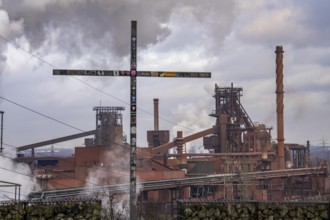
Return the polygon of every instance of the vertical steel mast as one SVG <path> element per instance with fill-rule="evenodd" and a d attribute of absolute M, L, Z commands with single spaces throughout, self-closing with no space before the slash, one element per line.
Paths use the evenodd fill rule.
<path fill-rule="evenodd" d="M 136 88 L 137 90 L 136 81 L 137 55 L 137 21 L 131 21 L 131 51 L 130 74 L 130 86 L 131 84 L 130 90 L 131 94 L 130 107 L 130 220 L 137 219 L 137 208 L 136 203 L 137 199 L 136 188 L 136 139 L 137 117 L 136 113 L 137 99 L 136 95 L 137 93 Z"/>

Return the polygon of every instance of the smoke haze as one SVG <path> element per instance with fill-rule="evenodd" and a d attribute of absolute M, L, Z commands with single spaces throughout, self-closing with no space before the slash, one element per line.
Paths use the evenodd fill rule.
<path fill-rule="evenodd" d="M 20 190 L 21 192 L 17 191 L 16 199 L 18 199 L 18 193 L 20 193 L 20 199 L 26 199 L 29 193 L 34 190 L 38 190 L 39 187 L 28 165 L 22 163 L 18 163 L 14 162 L 11 158 L 16 158 L 15 151 L 8 151 L 8 149 L 4 149 L 4 151 L 0 153 L 1 155 L 0 163 L 1 171 L 0 169 L 1 177 L 0 185 L 2 184 L 1 181 L 4 181 L 21 185 Z M 0 197 L 0 201 L 3 200 L 10 200 L 15 198 L 15 187 L 1 187 Z"/>

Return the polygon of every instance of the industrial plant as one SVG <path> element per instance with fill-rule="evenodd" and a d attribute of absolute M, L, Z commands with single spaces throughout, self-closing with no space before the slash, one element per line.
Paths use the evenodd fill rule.
<path fill-rule="evenodd" d="M 213 94 L 214 100 L 213 111 L 208 115 L 215 118 L 215 124 L 209 128 L 187 136 L 182 131 L 178 131 L 175 137 L 170 137 L 170 130 L 160 130 L 159 123 L 159 98 L 154 98 L 154 129 L 147 131 L 146 136 L 148 147 L 137 147 L 136 151 L 137 159 L 137 171 L 138 203 L 142 208 L 148 204 L 157 204 L 158 209 L 174 215 L 177 199 L 192 200 L 204 199 L 223 200 L 291 201 L 303 200 L 313 198 L 323 199 L 330 193 L 329 169 L 328 164 L 322 161 L 313 167 L 310 158 L 310 144 L 306 139 L 306 145 L 285 142 L 284 125 L 283 54 L 282 46 L 276 46 L 276 97 L 277 131 L 273 131 L 270 125 L 259 123 L 254 123 L 241 103 L 243 95 L 243 88 L 235 87 L 233 83 L 227 86 L 215 85 Z M 92 108 L 95 112 L 95 129 L 77 134 L 18 147 L 17 161 L 27 163 L 31 166 L 43 191 L 30 194 L 31 199 L 43 199 L 98 194 L 105 191 L 120 196 L 126 196 L 129 191 L 130 146 L 123 131 L 123 112 L 126 108 L 119 106 L 101 106 Z M 34 152 L 36 148 L 87 136 L 84 146 L 75 147 L 74 155 L 65 158 L 59 157 L 36 157 Z M 203 146 L 207 153 L 189 153 L 185 144 L 198 139 L 203 139 Z"/>

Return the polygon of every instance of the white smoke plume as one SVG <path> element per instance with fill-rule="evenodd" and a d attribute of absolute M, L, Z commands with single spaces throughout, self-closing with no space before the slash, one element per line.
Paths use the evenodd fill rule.
<path fill-rule="evenodd" d="M 105 47 L 109 58 L 109 53 L 113 53 L 117 57 L 122 57 L 128 55 L 129 51 L 129 46 L 128 42 L 130 31 L 129 26 L 131 20 L 137 20 L 139 24 L 139 34 L 138 47 L 143 48 L 154 45 L 168 37 L 171 33 L 171 27 L 167 26 L 172 17 L 181 16 L 181 19 L 185 19 L 193 22 L 197 25 L 210 26 L 211 33 L 203 33 L 203 35 L 213 36 L 217 42 L 221 41 L 225 36 L 233 21 L 235 4 L 231 1 L 209 1 L 205 4 L 201 4 L 197 1 L 176 1 L 172 0 L 163 2 L 144 0 L 139 1 L 125 0 L 121 1 L 111 0 L 80 1 L 82 0 L 59 1 L 19 0 L 15 1 L 7 0 L 3 0 L 1 6 L 2 10 L 0 16 L 4 16 L 3 23 L 9 30 L 5 31 L 0 31 L 0 35 L 5 35 L 11 39 L 22 37 L 26 38 L 31 46 L 32 50 L 36 50 L 40 49 L 49 52 L 50 47 L 55 50 L 61 50 L 65 49 L 68 57 L 76 56 L 81 57 L 83 53 L 95 54 L 104 53 Z"/>
<path fill-rule="evenodd" d="M 87 181 L 87 186 L 100 185 L 114 184 L 127 183 L 129 180 L 129 155 L 128 148 L 120 147 L 117 148 L 109 149 L 105 155 L 102 155 L 102 158 L 100 160 L 100 164 L 95 164 L 95 166 L 89 170 Z"/>
<path fill-rule="evenodd" d="M 21 185 L 19 193 L 17 188 L 16 195 L 17 200 L 20 192 L 20 199 L 27 199 L 28 194 L 33 191 L 39 190 L 39 185 L 38 185 L 34 176 L 30 168 L 27 164 L 21 163 L 16 163 L 12 158 L 16 156 L 14 151 L 10 151 L 10 148 L 5 148 L 0 154 L 0 185 L 8 185 L 2 182 L 8 182 Z M 15 198 L 15 187 L 1 187 L 0 194 L 0 201 L 9 200 L 14 200 Z"/>
<path fill-rule="evenodd" d="M 208 98 L 196 100 L 194 103 L 181 104 L 172 112 L 175 116 L 175 120 L 179 123 L 171 129 L 174 136 L 176 136 L 176 131 L 183 131 L 183 137 L 193 134 L 212 127 L 214 125 L 214 121 L 209 115 L 211 112 L 208 110 L 214 105 L 214 101 L 210 94 Z M 186 143 L 186 151 L 190 153 L 195 152 L 204 152 L 202 138 L 199 139 L 194 141 L 190 143 Z"/>
<path fill-rule="evenodd" d="M 168 20 L 171 4 L 164 4 L 149 1 L 150 14 L 142 13 L 146 6 L 139 1 L 44 1 L 32 1 L 28 0 L 12 1 L 3 0 L 2 6 L 9 15 L 8 22 L 15 24 L 23 21 L 24 25 L 24 32 L 20 32 L 28 40 L 32 49 L 36 50 L 45 47 L 51 43 L 59 50 L 64 47 L 69 56 L 81 56 L 85 49 L 88 49 L 89 53 L 93 53 L 102 51 L 106 48 L 119 56 L 127 55 L 129 51 L 129 44 L 127 44 L 129 37 L 129 30 L 130 20 L 138 19 L 140 23 L 146 23 L 140 26 L 139 32 L 141 36 L 139 40 L 139 46 L 144 47 L 150 44 L 155 44 L 160 39 L 162 39 L 169 34 L 169 29 L 160 25 Z"/>
<path fill-rule="evenodd" d="M 88 187 L 121 184 L 129 184 L 129 178 L 130 174 L 129 170 L 130 166 L 129 161 L 130 161 L 129 148 L 123 147 L 113 148 L 107 152 L 101 160 L 99 164 L 92 168 L 88 172 L 88 176 L 86 182 Z M 129 203 L 129 186 L 128 191 L 124 193 L 110 192 L 106 190 L 97 192 L 92 195 L 102 200 L 103 211 L 103 215 L 105 218 L 116 219 L 125 219 L 128 217 Z M 140 180 L 137 175 L 137 194 L 139 194 L 141 190 Z"/>
<path fill-rule="evenodd" d="M 1 8 L 2 5 L 0 1 L 0 37 L 3 39 L 0 39 L 2 41 L 4 41 L 0 43 L 0 79 L 1 81 L 1 76 L 4 71 L 5 71 L 6 65 L 6 57 L 3 52 L 5 52 L 7 47 L 6 45 L 6 41 L 10 41 L 10 40 L 14 39 L 23 33 L 23 19 L 14 20 L 10 20 L 9 15 L 6 11 Z M 1 86 L 0 88 L 0 93 L 1 91 Z"/>

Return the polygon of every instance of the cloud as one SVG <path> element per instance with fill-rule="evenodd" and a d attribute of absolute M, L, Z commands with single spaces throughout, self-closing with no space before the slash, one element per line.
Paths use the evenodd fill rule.
<path fill-rule="evenodd" d="M 229 87 L 231 82 L 244 89 L 243 105 L 253 120 L 263 123 L 263 119 L 270 123 L 273 121 L 273 106 L 275 102 L 275 46 L 280 44 L 284 45 L 284 69 L 285 89 L 289 95 L 290 91 L 303 91 L 318 95 L 317 90 L 327 93 L 328 89 L 329 43 L 327 3 L 321 0 L 319 5 L 303 0 L 297 5 L 295 1 L 259 0 L 245 1 L 241 0 L 231 1 L 206 0 L 202 3 L 196 0 L 186 1 L 179 0 L 159 1 L 142 0 L 104 1 L 99 0 L 87 1 L 72 0 L 46 1 L 19 0 L 15 1 L 2 0 L 1 10 L 7 14 L 7 24 L 12 24 L 11 39 L 29 51 L 41 57 L 58 68 L 79 69 L 129 69 L 129 50 L 130 20 L 138 20 L 138 70 L 151 70 L 212 71 L 212 79 L 199 80 L 193 79 L 139 79 L 138 106 L 145 111 L 152 112 L 152 98 L 158 97 L 161 103 L 160 116 L 167 120 L 161 121 L 162 129 L 171 130 L 176 127 L 175 122 L 185 123 L 196 130 L 202 129 L 203 125 L 189 113 L 183 114 L 190 110 L 199 117 L 204 111 L 207 115 L 213 107 L 212 94 L 214 83 Z M 94 125 L 92 107 L 102 102 L 102 105 L 125 106 L 128 110 L 129 83 L 126 79 L 79 77 L 109 95 L 102 94 L 70 77 L 55 77 L 51 75 L 53 67 L 39 61 L 26 54 L 17 56 L 18 52 L 13 54 L 14 46 L 2 52 L 7 57 L 8 71 L 6 82 L 1 84 L 2 91 L 7 97 L 80 128 L 92 129 Z M 38 136 L 37 141 L 50 138 L 46 135 L 56 136 L 71 134 L 71 130 L 64 134 L 66 128 L 56 127 L 55 132 L 43 128 L 49 121 L 39 118 L 45 125 L 34 127 L 35 117 L 2 101 L 1 108 L 9 113 L 5 115 L 11 122 L 12 128 L 8 128 L 9 139 L 17 143 L 32 142 L 34 137 Z M 152 126 L 152 114 L 138 114 L 138 145 L 147 146 L 140 140 L 146 140 L 144 130 L 149 130 Z M 299 116 L 316 112 L 320 105 L 328 105 L 329 99 L 315 99 L 314 106 Z M 128 134 L 129 120 L 129 110 L 124 113 L 124 129 Z M 291 104 L 286 102 L 287 115 L 295 115 L 295 109 L 287 107 Z M 205 86 L 211 92 L 206 94 L 202 91 Z M 111 96 L 127 101 L 125 104 Z M 323 111 L 322 118 L 329 119 Z M 34 134 L 29 134 L 26 130 L 31 130 Z M 17 131 L 22 134 L 17 139 Z M 19 25 L 22 29 L 12 28 Z M 198 100 L 204 100 L 201 105 Z"/>
<path fill-rule="evenodd" d="M 13 21 L 9 20 L 9 17 L 7 12 L 3 10 L 0 10 L 0 32 L 4 38 L 10 39 L 22 33 L 24 28 L 23 25 L 23 19 L 15 20 Z"/>
<path fill-rule="evenodd" d="M 53 35 L 57 35 L 56 43 L 59 49 L 62 47 L 66 49 L 70 55 L 77 55 L 84 51 L 80 48 L 89 48 L 90 52 L 102 51 L 107 48 L 119 56 L 127 55 L 129 46 L 127 43 L 129 38 L 129 30 L 130 20 L 138 19 L 141 39 L 139 39 L 139 46 L 144 47 L 150 44 L 154 44 L 168 34 L 169 30 L 160 25 L 167 21 L 171 12 L 170 8 L 174 5 L 148 1 L 144 1 L 147 5 L 143 4 L 139 1 L 55 1 L 43 1 L 39 3 L 41 1 L 8 1 L 4 0 L 3 5 L 12 20 L 19 19 L 24 21 L 24 34 L 31 44 L 33 49 L 37 49 L 44 45 L 47 40 Z M 149 7 L 150 13 L 144 13 L 145 7 Z"/>
<path fill-rule="evenodd" d="M 280 3 L 273 3 L 272 7 L 270 7 L 268 2 L 265 2 L 260 9 L 256 14 L 252 16 L 252 14 L 245 15 L 244 11 L 243 11 L 240 24 L 241 28 L 239 32 L 240 37 L 241 37 L 245 40 L 256 43 L 261 41 L 270 44 L 274 44 L 275 41 L 285 44 L 289 42 L 297 45 L 301 45 L 306 42 L 311 34 L 302 24 L 298 22 L 297 18 L 299 18 L 302 12 L 296 7 L 279 7 Z M 296 34 L 292 35 L 293 30 Z M 245 11 L 245 8 L 240 9 Z"/>
<path fill-rule="evenodd" d="M 138 47 L 144 49 L 165 40 L 174 32 L 183 40 L 176 43 L 172 40 L 171 45 L 166 45 L 166 50 L 179 45 L 177 43 L 189 44 L 187 39 L 192 43 L 189 47 L 194 47 L 196 43 L 208 45 L 208 49 L 212 49 L 219 42 L 223 39 L 233 23 L 235 5 L 233 1 L 206 1 L 203 5 L 196 1 L 176 1 L 172 0 L 164 2 L 144 0 L 140 1 L 133 1 L 129 0 L 117 1 L 113 0 L 109 1 L 100 0 L 90 1 L 81 1 L 77 0 L 65 1 L 31 1 L 25 0 L 15 1 L 3 0 L 2 6 L 9 16 L 9 20 L 24 22 L 24 33 L 20 34 L 27 38 L 33 50 L 52 46 L 54 50 L 60 50 L 67 54 L 67 58 L 80 57 L 84 54 L 93 54 L 98 58 L 108 56 L 113 62 L 119 62 L 120 58 L 129 54 L 129 41 L 130 31 L 129 26 L 131 20 L 138 20 Z M 191 42 L 193 36 L 202 36 L 198 42 Z M 103 59 L 106 64 L 111 63 Z M 50 51 L 48 50 L 44 48 L 45 53 Z"/>
<path fill-rule="evenodd" d="M 302 48 L 307 45 L 312 46 L 321 46 L 330 45 L 324 40 L 330 38 L 330 27 L 326 25 L 328 18 L 326 8 L 329 8 L 329 2 L 321 0 L 316 4 L 312 4 L 308 1 L 300 1 L 299 6 L 297 6 L 296 1 L 262 1 L 256 0 L 247 4 L 241 2 L 240 6 L 239 27 L 237 33 L 239 37 L 248 42 L 257 44 L 262 42 L 271 45 L 278 43 L 285 45 L 293 45 L 298 48 Z"/>

